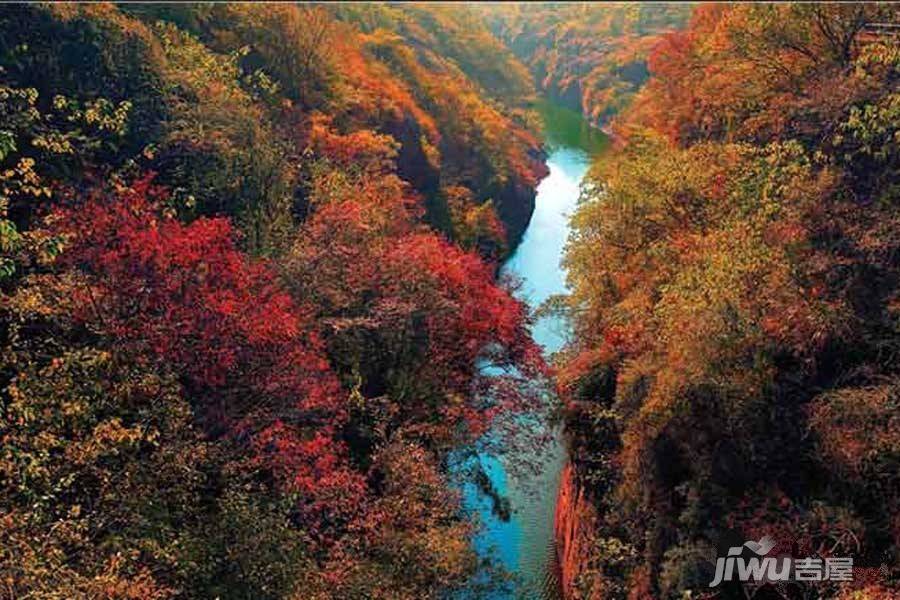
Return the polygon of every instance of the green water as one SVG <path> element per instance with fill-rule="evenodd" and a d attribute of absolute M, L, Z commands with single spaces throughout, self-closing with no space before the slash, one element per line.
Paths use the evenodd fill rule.
<path fill-rule="evenodd" d="M 521 583 L 515 591 L 478 595 L 489 599 L 526 598 L 530 600 L 559 598 L 552 527 L 560 475 L 566 456 L 560 432 L 555 432 L 554 441 L 542 456 L 539 472 L 526 478 L 509 474 L 502 459 L 486 455 L 477 457 L 494 488 L 509 499 L 512 510 L 511 520 L 505 521 L 494 514 L 491 501 L 474 484 L 463 486 L 464 504 L 478 513 L 484 526 L 474 543 L 478 553 L 496 560 Z M 569 231 L 569 218 L 577 204 L 580 183 L 590 166 L 592 158 L 608 146 L 608 139 L 601 131 L 588 125 L 578 113 L 547 102 L 535 106 L 542 120 L 549 175 L 538 185 L 535 210 L 520 245 L 503 267 L 502 272 L 516 275 L 523 283 L 517 295 L 533 307 L 537 307 L 549 297 L 566 291 L 565 276 L 560 261 Z M 566 339 L 565 325 L 555 318 L 544 318 L 535 323 L 532 334 L 548 356 L 561 348 Z"/>
<path fill-rule="evenodd" d="M 582 153 L 589 163 L 592 157 L 601 153 L 609 146 L 609 137 L 596 127 L 592 126 L 577 112 L 548 101 L 539 101 L 533 107 L 540 117 L 543 133 L 543 139 L 545 146 L 551 154 L 556 149 L 567 149 Z"/>

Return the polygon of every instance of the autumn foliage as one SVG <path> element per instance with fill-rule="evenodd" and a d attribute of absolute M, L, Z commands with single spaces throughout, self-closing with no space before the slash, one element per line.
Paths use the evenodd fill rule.
<path fill-rule="evenodd" d="M 590 178 L 567 253 L 577 336 L 559 382 L 568 399 L 576 469 L 600 516 L 592 535 L 599 550 L 585 562 L 577 593 L 585 597 L 676 597 L 697 593 L 732 599 L 753 591 L 737 584 L 709 591 L 709 557 L 727 541 L 741 542 L 768 534 L 794 543 L 801 556 L 853 556 L 860 575 L 854 583 L 795 584 L 757 591 L 770 597 L 895 597 L 898 548 L 896 377 L 893 350 L 897 342 L 896 190 L 884 177 L 896 170 L 896 121 L 888 108 L 896 102 L 897 40 L 863 36 L 865 23 L 895 21 L 895 10 L 871 5 L 699 5 L 686 29 L 665 35 L 649 56 L 650 79 L 616 125 L 626 144 L 617 157 L 600 159 Z"/>
<path fill-rule="evenodd" d="M 682 27 L 690 14 L 689 7 L 672 3 L 622 3 L 611 2 L 602 4 L 580 3 L 547 4 L 543 3 L 486 3 L 476 8 L 484 14 L 492 29 L 529 68 L 537 85 L 547 96 L 564 105 L 583 114 L 592 124 L 605 125 L 619 112 L 629 105 L 648 77 L 647 60 L 652 49 L 662 36 Z"/>
<path fill-rule="evenodd" d="M 470 52 L 471 46 L 448 46 L 412 24 L 429 19 L 420 9 L 390 8 L 392 17 L 373 30 L 355 12 L 308 5 L 99 5 L 14 6 L 0 14 L 0 251 L 0 374 L 0 598 L 427 598 L 462 587 L 479 565 L 470 542 L 473 531 L 448 480 L 447 455 L 466 448 L 497 419 L 513 421 L 537 407 L 537 396 L 517 382 L 545 375 L 545 367 L 529 335 L 527 309 L 495 280 L 496 266 L 524 227 L 543 168 L 538 143 L 518 103 L 497 100 L 532 84 L 520 66 L 494 91 L 484 63 L 458 67 L 440 53 Z M 418 53 L 406 52 L 404 36 L 430 40 Z M 484 27 L 478 43 L 502 48 Z M 446 10 L 447 27 L 467 17 Z"/>
<path fill-rule="evenodd" d="M 579 564 L 565 572 L 566 593 L 575 598 L 896 598 L 900 544 L 898 319 L 900 58 L 894 6 L 869 4 L 435 6 L 415 4 L 97 4 L 9 4 L 0 19 L 0 598 L 88 599 L 255 598 L 413 600 L 454 596 L 482 566 L 447 463 L 485 438 L 544 421 L 546 366 L 529 334 L 529 312 L 495 273 L 523 235 L 546 167 L 531 105 L 537 90 L 614 129 L 620 147 L 599 159 L 586 181 L 566 254 L 571 294 L 553 305 L 572 318 L 572 340 L 559 357 L 558 380 L 572 460 L 566 471 L 566 543 Z M 709 589 L 708 561 L 723 544 L 766 534 L 814 557 L 853 556 L 857 568 L 853 582 Z"/>

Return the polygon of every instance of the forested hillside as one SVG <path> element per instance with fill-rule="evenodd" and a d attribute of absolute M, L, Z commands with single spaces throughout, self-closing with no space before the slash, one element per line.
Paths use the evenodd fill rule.
<path fill-rule="evenodd" d="M 900 597 L 900 12 L 893 4 L 549 4 L 31 3 L 0 9 L 0 600 L 189 599 L 392 600 L 495 596 L 499 559 L 473 541 L 478 527 L 463 499 L 466 459 L 505 448 L 542 465 L 530 442 L 554 443 L 556 414 L 546 383 L 556 376 L 570 454 L 556 508 L 556 560 L 516 554 L 528 544 L 510 539 L 510 563 L 553 565 L 537 578 L 569 599 L 790 599 L 893 600 Z M 516 296 L 526 286 L 499 275 L 529 224 L 546 166 L 534 100 L 559 102 L 614 131 L 615 145 L 597 158 L 583 187 L 565 257 L 570 293 L 547 303 L 538 316 L 566 318 L 573 331 L 551 370 L 532 336 L 532 313 Z M 793 557 L 854 558 L 853 580 L 710 587 L 716 556 L 766 534 Z M 517 511 L 483 468 L 472 479 L 510 521 Z M 587 158 L 571 178 L 547 179 L 574 203 Z M 577 136 L 607 139 L 558 106 Z"/>
<path fill-rule="evenodd" d="M 590 121 L 598 125 L 607 124 L 613 116 L 628 105 L 648 77 L 647 57 L 661 35 L 683 26 L 692 9 L 688 4 L 639 3 L 606 3 L 602 5 L 587 3 L 496 3 L 479 6 L 491 28 L 529 68 L 539 89 L 550 98 L 584 114 Z"/>
<path fill-rule="evenodd" d="M 29 4 L 0 9 L 0 343 L 2 347 L 0 445 L 0 598 L 411 598 L 430 598 L 464 584 L 478 562 L 469 544 L 472 525 L 462 518 L 443 463 L 448 452 L 476 438 L 493 421 L 538 408 L 537 401 L 503 376 L 483 376 L 475 364 L 490 364 L 533 381 L 545 368 L 529 335 L 526 309 L 493 280 L 497 261 L 514 247 L 532 212 L 535 186 L 545 169 L 525 106 L 534 89 L 528 72 L 469 12 L 447 8 L 222 4 Z"/>
<path fill-rule="evenodd" d="M 900 555 L 900 429 L 897 356 L 900 351 L 900 216 L 897 180 L 900 163 L 900 48 L 894 36 L 864 30 L 869 23 L 898 23 L 897 7 L 886 5 L 698 5 L 686 30 L 664 35 L 649 55 L 650 79 L 618 121 L 622 150 L 597 162 L 577 215 L 566 259 L 573 291 L 567 306 L 576 327 L 559 385 L 566 394 L 576 481 L 592 508 L 580 516 L 592 523 L 578 542 L 582 552 L 568 593 L 575 598 L 897 598 Z M 767 533 L 797 556 L 854 557 L 853 582 L 798 582 L 755 589 L 735 583 L 710 591 L 714 556 Z"/>

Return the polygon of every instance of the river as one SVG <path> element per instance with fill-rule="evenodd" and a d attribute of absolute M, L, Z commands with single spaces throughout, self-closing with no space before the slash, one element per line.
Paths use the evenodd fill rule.
<path fill-rule="evenodd" d="M 492 600 L 518 598 L 551 600 L 559 597 L 553 538 L 553 523 L 557 489 L 566 454 L 560 433 L 550 448 L 543 454 L 539 474 L 525 483 L 504 468 L 503 459 L 482 454 L 477 458 L 495 490 L 509 500 L 512 511 L 509 520 L 504 520 L 493 511 L 493 501 L 472 481 L 463 485 L 463 500 L 467 509 L 478 513 L 483 527 L 473 543 L 481 556 L 492 558 L 513 575 L 518 583 L 513 590 L 475 595 Z M 549 103 L 542 103 L 537 106 L 542 122 L 549 175 L 538 185 L 535 210 L 520 245 L 502 268 L 502 273 L 513 274 L 522 281 L 518 296 L 532 307 L 537 307 L 549 297 L 566 291 L 565 274 L 560 262 L 569 230 L 569 217 L 577 205 L 581 180 L 589 168 L 592 157 L 607 146 L 607 138 L 600 130 L 590 126 L 578 113 Z M 561 348 L 566 336 L 564 324 L 553 318 L 545 317 L 535 323 L 532 333 L 548 357 Z"/>

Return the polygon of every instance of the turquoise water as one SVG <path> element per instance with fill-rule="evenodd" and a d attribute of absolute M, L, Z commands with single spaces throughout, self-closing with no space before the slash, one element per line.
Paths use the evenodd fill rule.
<path fill-rule="evenodd" d="M 477 457 L 494 490 L 509 500 L 512 517 L 505 521 L 494 510 L 495 500 L 483 492 L 483 487 L 470 482 L 463 485 L 463 499 L 466 507 L 479 514 L 483 527 L 473 544 L 480 555 L 491 558 L 515 576 L 516 586 L 508 591 L 470 594 L 482 599 L 503 600 L 510 598 L 549 599 L 558 598 L 553 540 L 553 520 L 560 473 L 565 461 L 565 452 L 559 432 L 554 432 L 553 441 L 542 455 L 537 475 L 517 476 L 507 470 L 502 459 L 484 454 Z M 607 139 L 602 132 L 590 126 L 574 111 L 543 103 L 537 107 L 542 118 L 549 174 L 537 187 L 536 208 L 520 245 L 502 268 L 502 272 L 514 275 L 522 281 L 518 296 L 535 308 L 551 296 L 565 292 L 565 276 L 560 261 L 569 230 L 569 217 L 576 207 L 580 182 L 590 166 L 591 158 L 607 145 Z M 566 336 L 564 324 L 553 318 L 541 318 L 534 326 L 532 334 L 548 356 L 561 348 Z"/>

